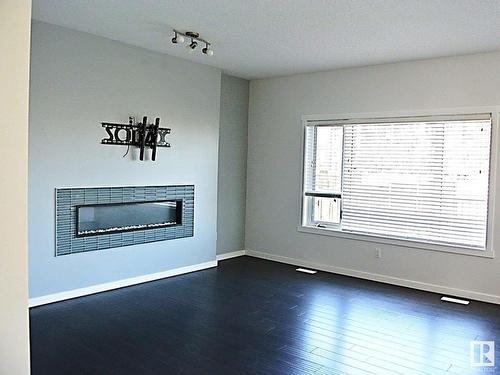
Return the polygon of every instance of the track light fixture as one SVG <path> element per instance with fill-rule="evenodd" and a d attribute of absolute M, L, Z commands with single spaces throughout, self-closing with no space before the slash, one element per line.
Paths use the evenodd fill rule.
<path fill-rule="evenodd" d="M 190 44 L 186 45 L 186 47 L 189 52 L 193 52 L 197 47 L 200 42 L 206 46 L 200 51 L 204 54 L 209 56 L 213 56 L 214 52 L 211 47 L 211 43 L 199 37 L 199 33 L 190 31 L 183 33 L 176 30 L 172 30 L 174 31 L 174 36 L 171 40 L 173 44 L 182 44 L 186 39 L 190 39 Z"/>

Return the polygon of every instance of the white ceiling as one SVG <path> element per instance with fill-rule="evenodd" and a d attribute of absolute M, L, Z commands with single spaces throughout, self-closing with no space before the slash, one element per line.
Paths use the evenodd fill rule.
<path fill-rule="evenodd" d="M 141 47 L 217 67 L 228 73 L 246 78 L 258 78 L 357 66 L 500 50 L 500 0 L 195 0 L 33 0 L 33 17 L 39 20 L 98 35 Z M 190 55 L 184 48 L 170 44 L 172 27 L 183 31 L 194 30 L 213 43 L 215 53 L 213 57 L 204 56 L 198 51 Z"/>

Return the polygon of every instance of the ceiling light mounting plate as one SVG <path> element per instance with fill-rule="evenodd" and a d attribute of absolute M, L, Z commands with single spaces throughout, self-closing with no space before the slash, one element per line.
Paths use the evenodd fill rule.
<path fill-rule="evenodd" d="M 193 38 L 199 38 L 199 36 L 200 34 L 196 32 L 190 31 L 188 31 L 184 34 L 187 36 Z"/>

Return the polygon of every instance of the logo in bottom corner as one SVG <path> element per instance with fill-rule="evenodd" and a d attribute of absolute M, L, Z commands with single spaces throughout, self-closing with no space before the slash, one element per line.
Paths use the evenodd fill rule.
<path fill-rule="evenodd" d="M 495 341 L 471 341 L 470 346 L 470 362 L 471 366 L 476 367 L 491 367 L 495 366 Z"/>

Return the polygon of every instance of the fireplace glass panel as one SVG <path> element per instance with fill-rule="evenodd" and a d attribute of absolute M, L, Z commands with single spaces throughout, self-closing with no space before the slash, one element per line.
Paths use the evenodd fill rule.
<path fill-rule="evenodd" d="M 182 216 L 182 200 L 166 200 L 164 201 L 142 202 L 137 202 L 110 204 L 90 205 L 77 206 L 77 236 L 88 236 L 128 231 L 151 229 L 181 224 Z"/>

